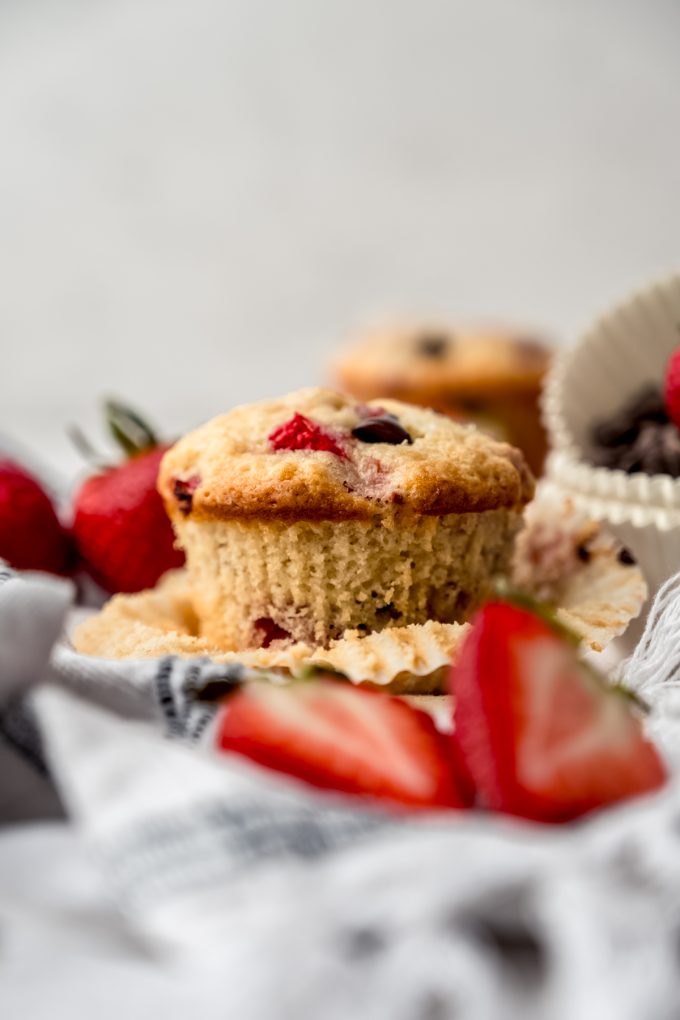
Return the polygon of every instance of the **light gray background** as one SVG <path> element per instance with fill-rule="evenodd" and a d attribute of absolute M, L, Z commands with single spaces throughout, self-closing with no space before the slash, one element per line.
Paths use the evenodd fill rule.
<path fill-rule="evenodd" d="M 338 339 L 364 318 L 390 312 L 503 317 L 548 329 L 560 341 L 570 341 L 592 315 L 633 286 L 680 262 L 680 3 L 673 0 L 145 0 L 0 0 L 0 424 L 69 469 L 77 464 L 62 430 L 73 419 L 94 431 L 96 400 L 110 391 L 140 403 L 172 434 L 238 402 L 317 381 Z"/>

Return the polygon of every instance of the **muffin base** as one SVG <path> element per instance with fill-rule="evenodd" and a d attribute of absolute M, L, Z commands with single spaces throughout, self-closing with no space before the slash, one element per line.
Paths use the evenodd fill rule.
<path fill-rule="evenodd" d="M 201 635 L 224 648 L 237 650 L 264 645 L 274 636 L 324 647 L 348 630 L 370 633 L 434 620 L 446 623 L 463 622 L 488 594 L 493 577 L 508 570 L 515 535 L 521 526 L 521 514 L 507 509 L 455 515 L 439 517 L 396 518 L 379 523 L 364 521 L 322 522 L 174 521 L 179 540 L 186 552 L 194 607 L 201 624 Z"/>
<path fill-rule="evenodd" d="M 214 644 L 199 634 L 186 570 L 169 573 L 155 589 L 135 595 L 117 595 L 100 612 L 78 626 L 73 636 L 74 646 L 83 654 L 109 658 L 143 659 L 171 655 L 187 657 L 208 656 L 215 662 L 238 662 L 247 667 L 297 675 L 310 666 L 327 666 L 343 674 L 349 681 L 398 693 L 440 694 L 446 690 L 450 662 L 454 660 L 470 625 L 429 622 L 366 635 L 351 630 L 325 649 L 302 643 L 274 642 L 271 647 L 234 652 Z M 598 526 L 559 501 L 540 501 L 527 511 L 527 525 L 519 540 L 510 579 L 555 606 L 556 617 L 580 637 L 583 649 L 601 651 L 639 613 L 646 596 L 646 585 L 638 568 L 620 560 L 620 545 Z"/>

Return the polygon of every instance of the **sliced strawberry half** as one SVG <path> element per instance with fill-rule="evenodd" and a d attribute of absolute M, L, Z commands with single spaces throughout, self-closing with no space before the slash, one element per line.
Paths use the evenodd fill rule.
<path fill-rule="evenodd" d="M 495 601 L 486 605 L 478 614 L 450 675 L 450 689 L 455 698 L 454 737 L 458 751 L 477 789 L 478 801 L 485 807 L 544 822 L 568 820 L 608 804 L 655 789 L 665 781 L 665 769 L 654 746 L 644 736 L 639 712 L 632 695 L 608 684 L 577 658 L 574 648 L 543 619 L 522 607 Z"/>
<path fill-rule="evenodd" d="M 266 767 L 289 774 L 321 788 L 368 796 L 414 809 L 464 806 L 456 781 L 448 738 L 437 731 L 431 718 L 402 701 L 380 692 L 356 688 L 342 681 L 324 679 L 279 686 L 255 681 L 228 698 L 217 740 L 221 749 L 239 753 Z"/>

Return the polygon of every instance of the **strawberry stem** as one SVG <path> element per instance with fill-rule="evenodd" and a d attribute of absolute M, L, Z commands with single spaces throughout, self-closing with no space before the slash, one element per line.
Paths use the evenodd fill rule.
<path fill-rule="evenodd" d="M 92 444 L 80 428 L 77 425 L 73 424 L 67 427 L 67 434 L 75 447 L 85 460 L 94 467 L 100 469 L 104 469 L 112 466 L 105 458 Z"/>
<path fill-rule="evenodd" d="M 155 433 L 145 420 L 135 410 L 115 399 L 107 399 L 104 405 L 106 420 L 110 431 L 116 441 L 128 457 L 133 457 L 158 445 L 158 439 Z"/>

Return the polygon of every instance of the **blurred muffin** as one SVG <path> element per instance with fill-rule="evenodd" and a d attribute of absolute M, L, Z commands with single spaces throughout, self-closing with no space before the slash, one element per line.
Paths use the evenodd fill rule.
<path fill-rule="evenodd" d="M 546 452 L 546 437 L 540 418 L 538 403 L 542 382 L 550 362 L 550 349 L 536 339 L 500 331 L 453 331 L 447 328 L 404 325 L 381 328 L 366 332 L 335 363 L 336 376 L 343 389 L 363 400 L 371 400 L 381 395 L 432 408 L 459 419 L 470 420 L 495 436 L 521 448 L 534 474 L 540 473 Z"/>
<path fill-rule="evenodd" d="M 329 390 L 305 389 L 279 399 L 237 408 L 184 437 L 164 456 L 158 483 L 179 542 L 186 552 L 192 602 L 203 636 L 227 649 L 262 648 L 279 641 L 303 641 L 322 647 L 352 628 L 365 633 L 432 620 L 449 623 L 463 620 L 483 599 L 494 576 L 508 568 L 523 508 L 533 494 L 533 481 L 520 451 L 440 415 L 391 400 L 370 408 Z"/>

